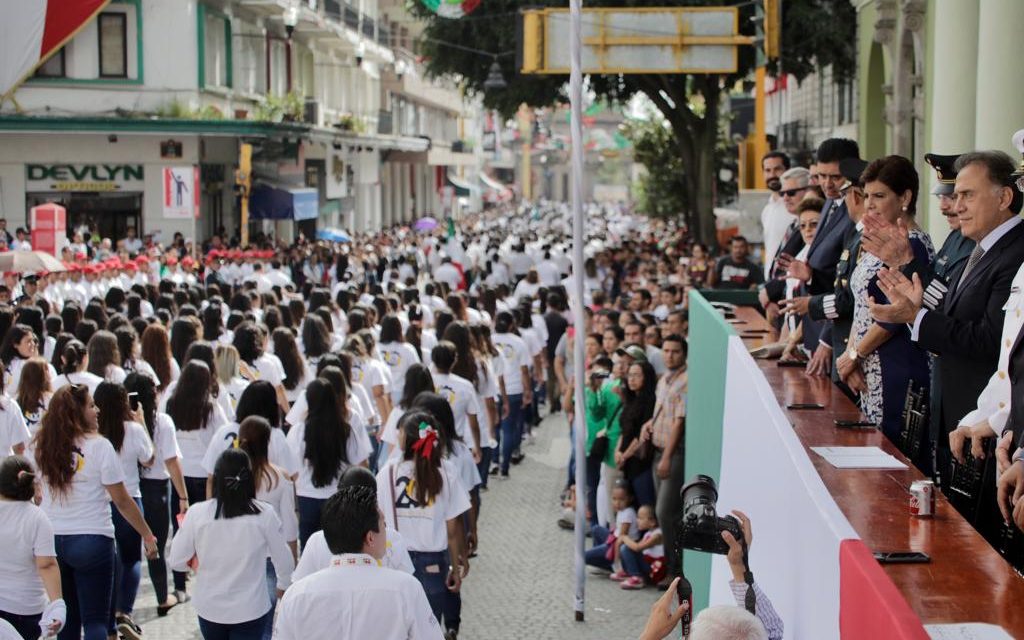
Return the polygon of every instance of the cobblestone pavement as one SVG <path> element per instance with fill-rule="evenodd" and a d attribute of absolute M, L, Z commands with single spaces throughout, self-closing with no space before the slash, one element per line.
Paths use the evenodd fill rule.
<path fill-rule="evenodd" d="M 555 523 L 561 512 L 558 498 L 564 484 L 570 443 L 565 418 L 559 415 L 546 418 L 542 426 L 535 430 L 536 442 L 525 446 L 527 457 L 522 464 L 512 469 L 510 481 L 491 480 L 489 492 L 484 493 L 480 528 L 481 546 L 464 586 L 463 622 L 461 640 L 549 639 L 553 640 L 596 639 L 620 640 L 637 637 L 659 592 L 651 588 L 630 592 L 622 591 L 617 584 L 587 569 L 585 623 L 574 622 L 573 599 L 573 533 L 559 529 Z M 145 640 L 200 640 L 194 612 L 189 605 L 176 607 L 165 619 L 156 617 L 155 598 L 148 577 L 144 575 L 135 615 L 143 629 Z"/>

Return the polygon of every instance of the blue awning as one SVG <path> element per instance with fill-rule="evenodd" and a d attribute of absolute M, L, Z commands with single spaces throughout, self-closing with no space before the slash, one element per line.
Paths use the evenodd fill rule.
<path fill-rule="evenodd" d="M 319 205 L 318 190 L 310 188 L 282 189 L 266 184 L 257 184 L 252 190 L 249 203 L 250 219 L 259 220 L 294 220 L 298 221 L 318 218 Z"/>

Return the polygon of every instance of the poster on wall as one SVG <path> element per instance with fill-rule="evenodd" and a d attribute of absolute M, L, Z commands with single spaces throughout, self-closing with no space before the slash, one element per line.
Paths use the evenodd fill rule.
<path fill-rule="evenodd" d="M 346 194 L 346 158 L 339 150 L 329 149 L 327 157 L 325 176 L 325 197 L 328 199 L 343 198 Z"/>
<path fill-rule="evenodd" d="M 184 219 L 197 218 L 199 214 L 200 183 L 198 167 L 190 166 L 183 167 L 164 167 L 163 172 L 163 217 L 171 219 Z"/>

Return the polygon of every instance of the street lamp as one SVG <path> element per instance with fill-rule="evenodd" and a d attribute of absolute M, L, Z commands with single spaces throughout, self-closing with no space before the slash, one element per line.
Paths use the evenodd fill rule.
<path fill-rule="evenodd" d="M 290 0 L 290 1 L 284 11 L 283 20 L 288 40 L 291 40 L 295 28 L 298 22 L 300 10 L 298 0 Z"/>
<path fill-rule="evenodd" d="M 500 90 L 507 88 L 507 83 L 504 77 L 500 66 L 496 57 L 490 66 L 488 76 L 483 85 L 485 91 Z"/>

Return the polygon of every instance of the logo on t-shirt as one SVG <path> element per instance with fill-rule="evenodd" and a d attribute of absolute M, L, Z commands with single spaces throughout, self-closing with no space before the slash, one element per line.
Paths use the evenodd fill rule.
<path fill-rule="evenodd" d="M 440 395 L 447 401 L 449 405 L 454 406 L 456 398 L 456 393 L 455 389 L 448 385 L 443 385 L 436 388 L 436 392 Z"/>
<path fill-rule="evenodd" d="M 78 473 L 84 468 L 85 460 L 84 452 L 79 447 L 75 446 L 72 450 L 72 468 L 74 473 Z"/>
<path fill-rule="evenodd" d="M 414 498 L 415 488 L 415 480 L 405 476 L 400 476 L 396 481 L 397 496 L 395 500 L 395 505 L 396 509 L 418 509 L 424 507 Z M 433 499 L 425 506 L 429 507 L 433 505 Z"/>
<path fill-rule="evenodd" d="M 401 366 L 402 359 L 401 354 L 395 351 L 384 351 L 382 354 L 382 358 L 387 365 L 392 368 Z"/>

